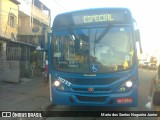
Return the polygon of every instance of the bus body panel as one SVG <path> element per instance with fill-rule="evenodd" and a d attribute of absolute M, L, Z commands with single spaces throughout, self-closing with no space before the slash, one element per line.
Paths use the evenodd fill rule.
<path fill-rule="evenodd" d="M 75 73 L 60 71 L 54 69 L 53 64 L 53 58 L 52 54 L 53 54 L 51 43 L 54 40 L 51 40 L 53 36 L 53 33 L 57 30 L 59 31 L 70 28 L 83 28 L 90 27 L 103 26 L 106 21 L 99 23 L 95 25 L 91 23 L 87 23 L 86 26 L 80 23 L 83 21 L 79 21 L 76 23 L 74 23 L 73 20 L 65 22 L 65 16 L 67 18 L 72 16 L 72 14 L 78 15 L 80 13 L 78 12 L 71 12 L 69 13 L 61 14 L 56 17 L 52 28 L 52 33 L 48 35 L 48 54 L 49 66 L 49 70 L 51 77 L 51 85 L 50 83 L 51 91 L 51 95 L 52 101 L 51 99 L 52 104 L 60 105 L 87 106 L 97 106 L 120 107 L 136 107 L 138 103 L 138 67 L 137 52 L 135 46 L 134 47 L 135 60 L 133 65 L 130 69 L 126 70 L 123 71 L 99 74 L 87 73 L 88 74 L 79 73 Z M 96 13 L 98 14 L 93 16 L 93 11 L 91 16 L 85 14 L 85 21 L 90 20 L 89 18 L 94 18 L 95 22 L 99 16 L 98 21 L 100 21 L 102 16 L 103 16 L 100 11 Z M 128 26 L 129 24 L 132 28 L 134 24 L 130 21 L 132 18 L 131 14 L 128 9 L 121 9 L 121 11 L 128 11 L 130 18 L 126 20 Z M 128 88 L 125 86 L 128 81 L 133 83 L 132 88 Z M 112 24 L 126 25 L 124 21 L 118 22 L 116 20 L 115 24 L 114 21 Z M 61 85 L 57 87 L 54 83 L 58 81 Z M 63 23 L 62 25 L 58 18 L 62 18 Z M 114 10 L 114 8 L 113 8 L 106 9 L 110 11 Z M 81 13 L 85 13 L 85 9 L 84 11 L 80 11 Z M 58 58 L 59 54 L 56 54 L 57 59 Z M 77 15 L 74 19 L 78 19 Z M 134 43 L 136 37 L 134 35 Z M 105 18 L 111 20 L 113 20 L 110 18 Z M 102 11 L 103 15 L 105 10 Z M 115 10 L 115 11 L 119 10 L 119 8 Z M 58 21 L 58 24 L 55 23 Z M 107 17 L 109 16 L 107 13 Z M 96 11 L 96 9 L 93 10 Z M 135 33 L 132 34 L 135 35 Z M 64 27 L 62 26 L 65 25 Z"/>

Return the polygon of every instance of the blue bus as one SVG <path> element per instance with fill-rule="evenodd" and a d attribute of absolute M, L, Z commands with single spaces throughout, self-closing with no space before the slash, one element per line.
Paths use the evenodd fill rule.
<path fill-rule="evenodd" d="M 52 28 L 52 32 L 48 34 L 48 55 L 49 65 L 50 95 L 50 99 L 53 105 L 59 105 L 84 106 L 97 106 L 120 107 L 124 107 L 137 106 L 138 100 L 138 67 L 137 50 L 136 43 L 139 42 L 140 44 L 140 38 L 139 31 L 136 26 L 136 23 L 131 14 L 130 10 L 126 8 L 97 8 L 93 9 L 88 9 L 69 12 L 57 15 L 54 20 Z"/>

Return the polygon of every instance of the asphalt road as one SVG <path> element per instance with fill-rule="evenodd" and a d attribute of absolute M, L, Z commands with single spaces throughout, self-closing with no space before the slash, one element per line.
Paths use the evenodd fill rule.
<path fill-rule="evenodd" d="M 139 71 L 139 102 L 138 107 L 128 108 L 115 108 L 97 107 L 78 107 L 60 106 L 56 106 L 50 109 L 50 111 L 82 111 L 151 111 L 153 110 L 146 107 L 146 106 L 150 101 L 148 97 L 149 97 L 149 91 L 151 80 L 151 79 L 156 73 L 156 71 L 143 69 L 140 68 Z M 86 117 L 64 117 L 58 116 L 60 117 L 45 118 L 48 120 L 78 120 L 82 119 L 89 120 L 121 120 L 152 120 L 156 120 L 156 118 L 154 117 Z"/>

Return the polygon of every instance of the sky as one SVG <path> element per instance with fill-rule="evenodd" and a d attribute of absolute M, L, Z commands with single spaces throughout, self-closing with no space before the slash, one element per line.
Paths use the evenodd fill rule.
<path fill-rule="evenodd" d="M 125 7 L 130 9 L 133 15 L 136 20 L 140 30 L 142 46 L 144 53 L 149 52 L 147 53 L 152 53 L 156 51 L 160 53 L 160 29 L 160 13 L 159 0 L 39 0 L 41 1 L 47 6 L 51 9 L 52 21 L 56 15 L 60 13 L 77 10 L 89 8 L 109 7 Z"/>

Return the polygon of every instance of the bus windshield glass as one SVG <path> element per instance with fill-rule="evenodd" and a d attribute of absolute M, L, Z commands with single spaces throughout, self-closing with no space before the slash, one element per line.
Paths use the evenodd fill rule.
<path fill-rule="evenodd" d="M 60 71 L 64 72 L 77 73 L 84 73 L 82 74 L 93 73 L 97 74 L 100 73 L 105 73 L 123 71 L 128 69 L 132 67 L 133 66 L 134 58 L 134 51 L 133 42 L 132 27 L 128 26 L 108 26 L 106 27 L 83 28 L 75 29 L 70 29 L 60 30 L 54 31 L 52 43 L 52 62 L 54 69 Z"/>

